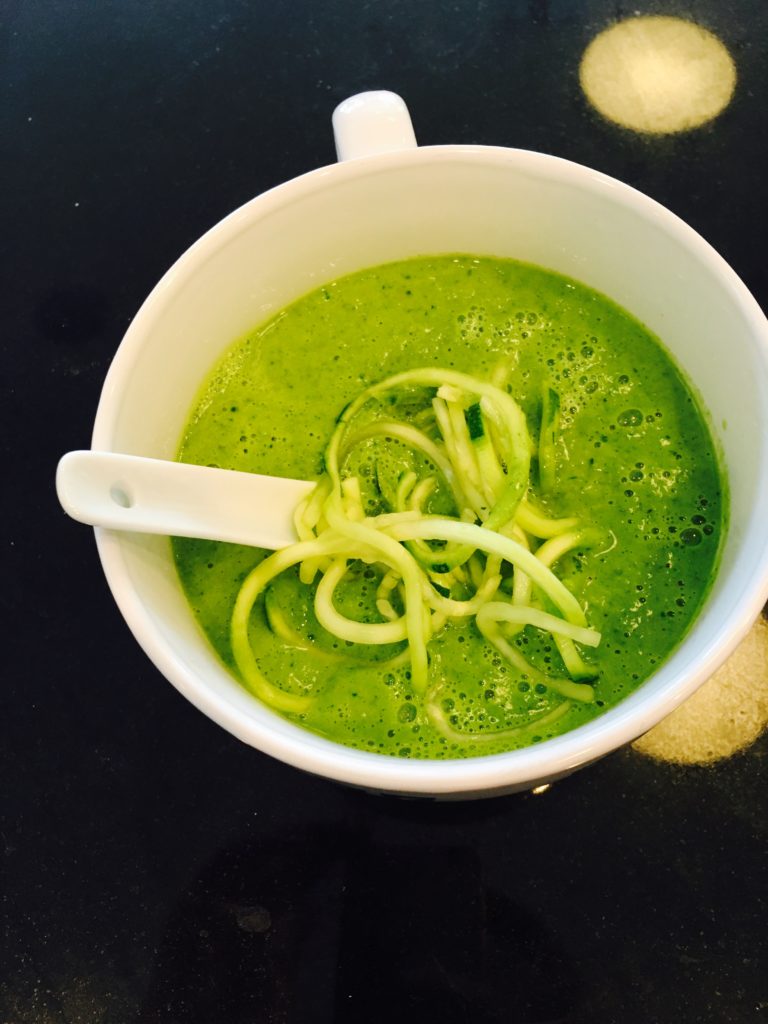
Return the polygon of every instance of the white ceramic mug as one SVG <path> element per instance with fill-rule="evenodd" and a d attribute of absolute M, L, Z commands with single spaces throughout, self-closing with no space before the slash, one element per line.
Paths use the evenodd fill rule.
<path fill-rule="evenodd" d="M 410 256 L 462 252 L 517 258 L 574 277 L 612 298 L 660 336 L 700 393 L 724 454 L 730 490 L 730 523 L 717 579 L 692 629 L 670 659 L 635 693 L 591 723 L 530 748 L 499 755 L 441 762 L 400 759 L 343 747 L 294 726 L 254 699 L 221 665 L 193 617 L 176 576 L 168 539 L 97 530 L 98 549 L 111 590 L 133 633 L 160 671 L 196 706 L 240 739 L 290 764 L 327 777 L 379 791 L 447 797 L 484 796 L 534 787 L 569 773 L 641 735 L 688 697 L 720 664 L 745 635 L 768 596 L 768 326 L 762 312 L 736 275 L 702 238 L 666 209 L 634 190 L 595 171 L 554 157 L 513 149 L 473 146 L 417 147 L 405 104 L 391 93 L 374 92 L 350 98 L 333 113 L 339 163 L 301 176 L 256 198 L 216 225 L 181 257 L 148 297 L 121 343 L 104 386 L 93 433 L 93 448 L 172 459 L 200 384 L 226 347 L 292 300 L 323 283 L 360 268 Z"/>

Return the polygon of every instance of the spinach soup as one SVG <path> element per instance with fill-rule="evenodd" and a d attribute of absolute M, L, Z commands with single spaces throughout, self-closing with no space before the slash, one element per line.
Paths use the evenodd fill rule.
<path fill-rule="evenodd" d="M 714 578 L 727 509 L 725 486 L 711 433 L 696 396 L 657 338 L 611 300 L 568 278 L 518 261 L 460 255 L 411 259 L 357 272 L 311 292 L 237 342 L 214 370 L 191 413 L 179 454 L 181 461 L 319 481 L 296 515 L 298 543 L 275 553 L 209 541 L 173 539 L 176 566 L 191 607 L 219 657 L 245 687 L 287 718 L 333 741 L 385 755 L 424 758 L 463 758 L 518 748 L 569 731 L 623 700 L 660 665 L 685 635 Z"/>

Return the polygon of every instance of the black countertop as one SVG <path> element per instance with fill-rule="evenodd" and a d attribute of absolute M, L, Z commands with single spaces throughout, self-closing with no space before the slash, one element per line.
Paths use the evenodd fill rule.
<path fill-rule="evenodd" d="M 306 2 L 9 0 L 0 14 L 3 248 L 2 417 L 4 555 L 2 733 L 0 1023 L 169 1022 L 570 1022 L 754 1022 L 768 1019 L 768 737 L 708 766 L 671 764 L 628 747 L 543 792 L 453 805 L 375 797 L 303 774 L 244 746 L 195 710 L 155 671 L 124 625 L 103 579 L 91 533 L 60 512 L 53 488 L 56 461 L 65 450 L 87 446 L 102 380 L 123 333 L 152 286 L 181 252 L 219 218 L 269 186 L 335 159 L 329 119 L 335 104 L 361 89 L 390 88 L 407 99 L 420 143 L 488 143 L 535 149 L 592 165 L 639 188 L 681 215 L 716 247 L 766 308 L 768 6 L 759 0 L 618 3 L 605 0 Z M 733 100 L 715 121 L 685 133 L 651 136 L 618 127 L 596 113 L 580 90 L 578 68 L 585 47 L 605 26 L 637 13 L 680 15 L 714 31 L 734 57 L 738 78 Z M 755 689 L 766 695 L 765 645 L 754 663 Z"/>

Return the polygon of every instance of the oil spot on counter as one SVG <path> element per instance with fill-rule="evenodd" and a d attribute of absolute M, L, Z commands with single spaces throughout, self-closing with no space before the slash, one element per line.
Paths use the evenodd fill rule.
<path fill-rule="evenodd" d="M 604 30 L 591 41 L 583 55 L 579 72 L 580 84 L 589 102 L 605 117 L 623 127 L 646 134 L 667 134 L 690 130 L 706 123 L 721 113 L 730 102 L 736 85 L 735 64 L 727 48 L 716 36 L 701 26 L 685 19 L 667 16 L 638 16 L 621 21 Z"/>
<path fill-rule="evenodd" d="M 633 744 L 634 749 L 655 759 L 686 765 L 707 765 L 725 759 L 751 745 L 768 726 L 768 620 L 761 616 L 741 644 L 721 668 L 681 706 Z"/>

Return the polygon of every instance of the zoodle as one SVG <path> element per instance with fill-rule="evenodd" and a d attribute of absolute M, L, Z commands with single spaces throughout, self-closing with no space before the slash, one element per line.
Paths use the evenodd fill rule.
<path fill-rule="evenodd" d="M 412 686 L 433 726 L 453 741 L 468 742 L 502 732 L 457 732 L 437 698 L 442 680 L 429 677 L 429 641 L 450 619 L 473 618 L 481 634 L 525 680 L 544 677 L 509 640 L 526 624 L 550 634 L 561 649 L 570 677 L 546 676 L 546 685 L 562 697 L 562 704 L 542 717 L 565 714 L 572 701 L 594 702 L 595 688 L 584 680 L 591 674 L 575 645 L 598 647 L 601 633 L 589 628 L 578 598 L 561 582 L 553 568 L 562 553 L 597 541 L 597 531 L 568 518 L 553 520 L 534 508 L 529 501 L 532 444 L 524 414 L 512 396 L 499 386 L 447 368 L 424 367 L 397 374 L 363 390 L 341 413 L 325 454 L 325 472 L 294 515 L 299 542 L 266 558 L 246 578 L 237 597 L 231 623 L 231 647 L 243 680 L 261 700 L 278 710 L 301 715 L 318 696 L 290 694 L 265 678 L 249 640 L 249 621 L 255 603 L 266 593 L 270 626 L 286 643 L 311 652 L 312 644 L 288 623 L 269 598 L 271 582 L 291 566 L 299 565 L 302 584 L 314 588 L 313 607 L 319 625 L 345 643 L 368 646 L 405 644 L 395 659 L 409 662 Z M 360 621 L 339 612 L 333 596 L 355 562 L 373 566 L 378 579 L 376 606 L 381 621 Z M 360 445 L 384 452 L 394 442 L 416 455 L 420 471 L 403 470 L 392 487 L 385 484 L 385 471 L 367 480 L 348 471 L 349 460 Z M 451 514 L 431 512 L 430 499 L 440 489 L 450 495 Z M 545 408 L 544 422 L 549 448 L 553 448 L 552 418 Z M 401 404 L 412 414 L 410 423 L 390 415 Z M 545 460 L 548 481 L 554 474 L 554 455 Z M 503 732 L 530 728 L 530 722 Z"/>

